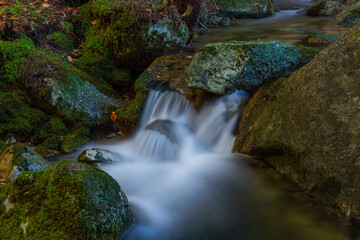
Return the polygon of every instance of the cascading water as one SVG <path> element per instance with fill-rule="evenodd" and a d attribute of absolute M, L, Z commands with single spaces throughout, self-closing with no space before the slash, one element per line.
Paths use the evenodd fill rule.
<path fill-rule="evenodd" d="M 341 229 L 332 227 L 336 224 L 322 225 L 333 220 L 325 215 L 326 221 L 322 212 L 306 202 L 306 207 L 285 190 L 278 188 L 279 182 L 270 182 L 262 180 L 262 174 L 247 166 L 245 157 L 231 153 L 234 140 L 233 132 L 242 108 L 247 97 L 246 93 L 240 91 L 207 103 L 198 111 L 194 109 L 189 101 L 177 92 L 159 90 L 150 92 L 142 117 L 139 129 L 133 137 L 128 140 L 108 140 L 94 141 L 86 145 L 76 153 L 64 156 L 63 159 L 75 159 L 82 150 L 95 147 L 106 149 L 120 153 L 124 158 L 124 162 L 117 165 L 110 165 L 103 168 L 118 181 L 127 196 L 135 217 L 136 222 L 124 238 L 128 240 L 265 240 L 301 240 L 305 239 L 324 240 L 336 240 L 347 239 Z"/>
<path fill-rule="evenodd" d="M 239 192 L 247 187 L 248 179 L 239 165 L 234 163 L 234 158 L 231 154 L 234 138 L 233 131 L 239 115 L 239 111 L 248 95 L 244 92 L 239 91 L 205 105 L 198 113 L 187 99 L 177 92 L 159 90 L 150 92 L 142 117 L 140 127 L 136 134 L 129 140 L 106 148 L 115 151 L 133 160 L 116 166 L 110 166 L 103 168 L 118 181 L 127 195 L 130 203 L 135 213 L 137 223 L 126 239 L 216 239 L 217 234 L 222 236 L 230 227 L 238 227 L 234 224 L 239 217 L 239 210 L 228 209 L 239 201 Z"/>

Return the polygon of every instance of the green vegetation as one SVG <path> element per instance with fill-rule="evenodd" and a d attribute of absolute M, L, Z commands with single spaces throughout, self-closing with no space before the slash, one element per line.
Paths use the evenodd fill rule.
<path fill-rule="evenodd" d="M 132 215 L 128 205 L 126 197 L 115 180 L 101 170 L 73 161 L 62 161 L 53 168 L 37 172 L 26 172 L 17 177 L 15 181 L 0 187 L 0 217 L 2 221 L 0 228 L 2 238 L 11 239 L 120 239 L 122 232 L 132 223 Z"/>

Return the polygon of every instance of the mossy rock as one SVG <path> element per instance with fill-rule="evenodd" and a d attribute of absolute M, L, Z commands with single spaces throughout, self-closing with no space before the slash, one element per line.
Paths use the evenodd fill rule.
<path fill-rule="evenodd" d="M 340 12 L 341 12 L 343 7 L 341 3 L 336 1 L 322 1 L 318 3 L 317 3 L 309 8 L 307 11 L 307 16 L 331 16 L 335 15 Z"/>
<path fill-rule="evenodd" d="M 25 171 L 38 171 L 52 167 L 51 164 L 44 159 L 37 153 L 29 147 L 22 144 L 15 144 L 9 146 L 3 150 L 0 154 L 0 173 L 1 177 L 7 181 L 12 181 L 18 177 L 22 173 Z"/>
<path fill-rule="evenodd" d="M 62 32 L 57 32 L 59 31 L 51 33 L 47 36 L 47 40 L 52 44 L 59 49 L 63 51 L 68 52 L 72 51 L 74 48 L 75 43 L 73 39 L 69 36 L 66 34 Z"/>
<path fill-rule="evenodd" d="M 145 69 L 155 58 L 166 53 L 177 52 L 184 48 L 189 36 L 189 31 L 185 24 L 181 22 L 179 16 L 177 22 L 173 20 L 171 16 L 177 16 L 164 13 L 152 12 L 146 11 L 156 6 L 151 1 L 147 0 L 140 3 L 129 0 L 124 1 L 120 0 L 111 1 L 97 0 L 88 3 L 82 7 L 82 12 L 83 18 L 80 22 L 83 34 L 87 37 L 84 48 L 92 50 L 105 56 L 111 55 L 124 66 L 133 70 L 137 71 Z"/>
<path fill-rule="evenodd" d="M 360 56 L 360 32 L 358 28 L 355 32 L 350 32 L 341 37 L 338 41 L 321 52 L 309 63 L 288 77 L 279 79 L 268 83 L 260 87 L 251 98 L 242 115 L 236 140 L 234 150 L 236 152 L 248 154 L 261 158 L 306 191 L 324 202 L 333 206 L 343 215 L 360 219 L 360 196 L 356 190 L 360 187 L 360 167 L 359 163 L 360 133 L 360 97 Z"/>
<path fill-rule="evenodd" d="M 228 17 L 241 18 L 249 17 L 253 18 L 257 18 L 266 17 L 274 15 L 274 10 L 273 5 L 271 0 L 260 0 L 255 2 L 251 0 L 215 0 L 215 3 L 220 7 L 224 8 L 224 11 Z"/>
<path fill-rule="evenodd" d="M 20 88 L 25 86 L 37 100 L 37 105 L 46 110 L 64 116 L 73 122 L 82 122 L 86 125 L 94 125 L 102 118 L 109 108 L 122 106 L 120 102 L 112 97 L 117 97 L 117 93 L 105 82 L 98 81 L 98 79 L 94 79 L 89 75 L 74 66 L 61 56 L 55 53 L 35 47 L 29 38 L 14 42 L 4 42 L 0 43 L 0 49 L 5 50 L 0 53 L 0 58 L 4 63 L 0 69 L 3 74 L 0 78 L 4 84 L 16 84 Z"/>
<path fill-rule="evenodd" d="M 73 161 L 62 161 L 49 169 L 36 172 L 26 172 L 22 174 L 13 182 L 0 187 L 0 216 L 1 222 L 0 229 L 2 238 L 7 239 L 119 239 L 133 222 L 133 217 L 128 204 L 127 198 L 116 181 L 103 171 L 90 166 Z"/>
<path fill-rule="evenodd" d="M 352 27 L 357 25 L 360 21 L 360 2 L 358 2 L 354 4 L 349 8 L 343 11 L 336 16 L 335 21 L 338 25 L 346 27 Z"/>
<path fill-rule="evenodd" d="M 254 42 L 245 42 L 231 41 L 227 42 L 209 44 L 204 47 L 196 54 L 187 70 L 185 79 L 189 87 L 202 89 L 216 94 L 223 95 L 230 93 L 238 89 L 240 90 L 253 91 L 262 83 L 290 73 L 298 69 L 310 61 L 316 55 L 318 51 L 311 48 L 307 48 L 302 46 L 295 46 L 275 41 L 271 42 L 256 41 Z"/>
<path fill-rule="evenodd" d="M 302 41 L 305 45 L 312 46 L 324 45 L 328 45 L 337 41 L 340 37 L 339 35 L 335 35 L 319 33 L 311 33 L 311 34 L 304 38 Z"/>

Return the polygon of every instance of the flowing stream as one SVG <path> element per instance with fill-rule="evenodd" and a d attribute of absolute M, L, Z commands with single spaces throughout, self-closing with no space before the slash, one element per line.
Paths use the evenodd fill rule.
<path fill-rule="evenodd" d="M 195 110 L 187 99 L 178 92 L 164 90 L 150 91 L 138 131 L 130 139 L 122 140 L 117 139 L 102 141 L 94 141 L 83 147 L 85 149 L 96 147 L 110 150 L 122 154 L 127 161 L 117 165 L 109 165 L 103 169 L 116 179 L 127 196 L 135 217 L 136 222 L 126 235 L 125 240 L 235 240 L 291 239 L 295 240 L 310 239 L 321 239 L 336 240 L 347 239 L 347 230 L 333 217 L 298 193 L 289 194 L 288 184 L 285 190 L 280 186 L 284 183 L 279 180 L 269 179 L 249 165 L 249 157 L 231 153 L 235 137 L 233 133 L 247 97 L 246 93 L 241 91 L 210 101 L 199 110 Z M 72 156 L 78 156 L 79 152 Z M 72 158 L 68 155 L 64 158 Z"/>
<path fill-rule="evenodd" d="M 248 158 L 242 155 L 232 154 L 236 125 L 247 97 L 247 93 L 239 91 L 227 96 L 209 102 L 199 110 L 195 110 L 189 101 L 177 92 L 159 90 L 150 92 L 142 117 L 139 130 L 130 138 L 123 140 L 119 139 L 92 141 L 78 151 L 95 147 L 109 150 L 122 154 L 127 161 L 121 164 L 102 168 L 116 179 L 126 194 L 135 216 L 136 222 L 126 235 L 125 240 L 230 240 L 234 239 L 255 240 L 279 240 L 283 239 L 301 240 L 305 239 L 324 240 L 358 239 L 358 230 L 352 231 L 323 207 L 305 196 L 276 176 L 268 177 L 271 173 L 252 167 Z M 297 43 L 310 32 L 318 32 L 337 34 L 346 31 L 335 26 L 333 18 L 310 18 L 305 16 L 305 9 L 313 3 L 306 1 L 284 1 L 280 2 L 275 0 L 275 6 L 278 10 L 273 18 L 261 19 L 246 19 L 208 34 L 201 34 L 194 47 L 195 51 L 206 43 L 230 40 L 278 40 L 290 43 Z M 69 159 L 77 157 L 78 153 L 62 157 Z"/>

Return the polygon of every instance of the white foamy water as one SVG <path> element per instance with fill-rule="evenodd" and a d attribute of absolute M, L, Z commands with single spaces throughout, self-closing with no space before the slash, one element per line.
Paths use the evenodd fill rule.
<path fill-rule="evenodd" d="M 348 239 L 336 222 L 332 224 L 332 219 L 314 207 L 309 207 L 309 202 L 305 201 L 306 206 L 294 199 L 288 191 L 277 187 L 279 182 L 268 182 L 262 178 L 262 174 L 257 173 L 244 165 L 245 158 L 231 153 L 234 141 L 233 132 L 247 95 L 243 92 L 237 92 L 210 102 L 197 111 L 193 108 L 188 100 L 176 92 L 164 91 L 152 91 L 145 106 L 139 130 L 129 140 L 103 140 L 90 142 L 77 152 L 61 157 L 65 159 L 76 159 L 82 150 L 96 147 L 110 150 L 122 154 L 127 161 L 118 165 L 110 165 L 103 168 L 117 180 L 127 196 L 135 217 L 136 222 L 123 238 L 127 240 L 279 240 L 301 240 L 305 239 L 324 240 L 337 240 Z M 356 231 L 352 235 L 358 236 Z"/>
<path fill-rule="evenodd" d="M 238 164 L 234 164 L 234 158 L 231 153 L 234 141 L 233 131 L 237 122 L 242 107 L 247 96 L 245 92 L 239 91 L 206 104 L 201 110 L 196 111 L 188 100 L 177 92 L 159 90 L 150 92 L 142 117 L 140 128 L 131 139 L 114 145 L 107 145 L 106 149 L 117 152 L 130 158 L 130 162 L 114 166 L 110 166 L 103 168 L 117 180 L 127 195 L 135 214 L 136 224 L 126 239 L 207 239 L 207 232 L 216 238 L 214 234 L 223 231 L 219 228 L 231 226 L 230 222 L 238 212 L 225 209 L 232 205 L 227 202 L 233 200 L 228 185 L 236 186 L 236 192 L 246 189 L 248 179 L 242 171 Z"/>

